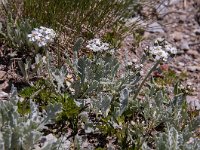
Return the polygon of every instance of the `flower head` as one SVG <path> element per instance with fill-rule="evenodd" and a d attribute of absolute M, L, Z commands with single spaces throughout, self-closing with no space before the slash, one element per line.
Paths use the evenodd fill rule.
<path fill-rule="evenodd" d="M 94 39 L 93 39 L 87 42 L 88 44 L 89 45 L 85 46 L 94 52 L 98 52 L 101 51 L 99 52 L 105 51 L 109 49 L 109 44 L 107 43 L 103 43 L 100 39 L 96 38 Z"/>
<path fill-rule="evenodd" d="M 27 36 L 30 42 L 36 43 L 39 47 L 42 47 L 47 45 L 48 43 L 53 42 L 53 40 L 56 36 L 56 34 L 54 30 L 52 29 L 41 26 L 39 27 L 41 28 L 36 28 L 31 32 L 32 33 L 27 35 Z"/>
<path fill-rule="evenodd" d="M 174 47 L 164 39 L 162 38 L 157 38 L 155 41 L 153 46 L 149 47 L 149 53 L 152 54 L 155 60 L 160 60 L 167 61 L 167 60 L 169 56 L 177 53 L 177 49 Z"/>

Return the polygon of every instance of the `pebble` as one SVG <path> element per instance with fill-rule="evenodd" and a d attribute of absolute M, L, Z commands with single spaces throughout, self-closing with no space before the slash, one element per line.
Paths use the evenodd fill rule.
<path fill-rule="evenodd" d="M 183 67 L 184 65 L 185 67 L 185 63 L 181 62 L 178 62 L 178 65 Z"/>
<path fill-rule="evenodd" d="M 189 45 L 187 41 L 183 41 L 182 43 L 181 41 L 180 49 L 185 50 L 189 50 L 190 49 Z"/>
<path fill-rule="evenodd" d="M 3 81 L 3 83 L 0 83 L 0 91 L 3 90 L 7 89 L 9 86 L 8 80 L 4 80 L 6 81 Z"/>
<path fill-rule="evenodd" d="M 0 71 L 0 80 L 4 80 L 4 78 L 6 74 L 6 72 L 4 71 Z"/>
<path fill-rule="evenodd" d="M 170 5 L 174 5 L 179 3 L 181 0 L 170 0 L 169 3 Z"/>
<path fill-rule="evenodd" d="M 200 55 L 199 54 L 196 50 L 192 50 L 192 49 L 188 51 L 187 50 L 187 54 L 191 55 L 192 57 L 196 58 Z"/>
<path fill-rule="evenodd" d="M 150 24 L 147 29 L 148 32 L 155 33 L 165 33 L 165 32 L 162 27 L 158 22 L 153 22 L 155 23 Z"/>
<path fill-rule="evenodd" d="M 162 17 L 166 14 L 167 14 L 169 9 L 167 9 L 166 5 L 163 4 L 159 5 L 161 4 L 157 5 L 156 10 L 160 17 Z"/>
<path fill-rule="evenodd" d="M 200 35 L 200 29 L 195 29 L 194 32 L 196 35 Z"/>
<path fill-rule="evenodd" d="M 186 99 L 187 102 L 191 108 L 192 109 L 196 110 L 200 110 L 200 100 L 199 100 L 194 96 L 187 96 Z"/>
<path fill-rule="evenodd" d="M 177 41 L 181 41 L 183 37 L 183 33 L 181 32 L 176 31 L 169 36 L 171 36 L 173 40 L 177 42 Z"/>
<path fill-rule="evenodd" d="M 187 70 L 188 68 L 188 72 L 189 71 L 193 72 L 200 71 L 200 66 L 188 66 Z"/>
<path fill-rule="evenodd" d="M 8 98 L 8 93 L 6 93 L 2 91 L 0 91 L 0 100 L 3 100 Z"/>
<path fill-rule="evenodd" d="M 146 23 L 139 17 L 132 17 L 134 18 L 127 19 L 126 22 L 125 26 L 129 27 L 133 25 L 137 24 L 141 26 L 146 26 Z"/>

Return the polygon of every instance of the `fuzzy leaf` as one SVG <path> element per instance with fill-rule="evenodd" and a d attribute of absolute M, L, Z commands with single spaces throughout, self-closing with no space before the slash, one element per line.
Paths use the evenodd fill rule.
<path fill-rule="evenodd" d="M 108 114 L 110 109 L 110 104 L 112 100 L 112 96 L 107 94 L 101 94 L 100 97 L 100 108 L 103 115 L 105 118 Z"/>
<path fill-rule="evenodd" d="M 51 104 L 47 106 L 47 110 L 46 111 L 47 115 L 47 119 L 45 120 L 48 120 L 48 124 L 52 119 L 55 119 L 56 115 L 56 114 L 60 112 L 62 107 L 61 104 L 57 103 L 58 104 L 54 103 L 56 104 Z"/>
<path fill-rule="evenodd" d="M 65 86 L 63 84 L 64 82 L 67 74 L 67 70 L 63 67 L 59 70 L 54 71 L 56 72 L 52 72 L 52 74 L 57 83 L 58 88 L 57 86 L 59 92 L 60 90 L 60 88 Z"/>
<path fill-rule="evenodd" d="M 83 58 L 79 58 L 78 62 L 77 66 L 78 64 L 78 69 L 77 67 L 78 71 L 78 74 L 81 79 L 81 81 L 82 85 L 85 81 L 86 73 L 86 67 L 89 66 L 90 63 L 89 62 L 87 58 L 85 57 L 81 57 Z"/>
<path fill-rule="evenodd" d="M 120 96 L 120 106 L 119 115 L 121 116 L 123 112 L 124 112 L 127 107 L 128 103 L 129 92 L 127 88 L 125 88 L 121 91 Z"/>
<path fill-rule="evenodd" d="M 96 81 L 93 81 L 87 90 L 86 93 L 89 93 L 95 90 L 98 86 L 99 82 L 95 80 Z"/>
<path fill-rule="evenodd" d="M 75 52 L 78 52 L 81 47 L 81 46 L 83 42 L 83 38 L 79 37 L 81 38 L 78 38 L 73 48 L 74 53 Z"/>

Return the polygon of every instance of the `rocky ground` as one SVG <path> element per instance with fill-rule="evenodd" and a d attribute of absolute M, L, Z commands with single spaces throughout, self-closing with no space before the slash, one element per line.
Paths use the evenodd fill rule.
<path fill-rule="evenodd" d="M 148 22 L 141 20 L 140 24 L 147 26 L 146 30 L 144 34 L 144 38 L 145 40 L 141 43 L 139 48 L 135 51 L 130 51 L 132 44 L 134 40 L 132 36 L 127 37 L 124 44 L 125 46 L 118 52 L 121 54 L 128 54 L 126 55 L 120 55 L 121 60 L 127 60 L 134 63 L 138 61 L 144 48 L 148 43 L 153 42 L 156 38 L 160 37 L 164 38 L 178 49 L 178 53 L 176 57 L 171 60 L 167 62 L 169 64 L 170 68 L 174 70 L 178 73 L 184 72 L 187 76 L 186 80 L 184 81 L 184 85 L 190 88 L 192 92 L 188 97 L 187 95 L 187 100 L 193 108 L 200 109 L 200 0 L 171 0 L 163 2 L 156 3 L 154 9 L 156 10 L 153 21 Z"/>

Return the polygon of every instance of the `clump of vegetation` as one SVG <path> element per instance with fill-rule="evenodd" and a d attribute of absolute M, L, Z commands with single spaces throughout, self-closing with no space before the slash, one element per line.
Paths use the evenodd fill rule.
<path fill-rule="evenodd" d="M 7 101 L 1 101 L 0 110 L 0 149 L 7 149 L 79 149 L 187 149 L 200 149 L 200 142 L 195 130 L 198 130 L 199 124 L 198 110 L 189 111 L 186 101 L 187 90 L 180 86 L 182 78 L 173 71 L 164 66 L 168 59 L 176 55 L 176 49 L 164 39 L 159 38 L 145 50 L 138 64 L 132 64 L 128 63 L 123 69 L 115 54 L 117 42 L 113 36 L 116 32 L 108 31 L 111 29 L 126 29 L 124 20 L 132 13 L 130 10 L 136 11 L 136 1 L 128 0 L 123 1 L 87 0 L 80 1 L 76 0 L 62 0 L 57 2 L 53 1 L 24 0 L 22 4 L 21 14 L 12 16 L 16 9 L 12 4 L 8 10 L 12 20 L 6 22 L 2 28 L 1 38 L 9 43 L 5 44 L 11 48 L 35 57 L 34 59 L 24 58 L 18 62 L 20 71 L 28 85 L 18 92 L 13 88 Z M 60 40 L 63 33 L 70 33 L 72 30 L 73 34 L 68 34 L 69 38 L 73 39 L 81 34 L 82 38 L 78 38 L 73 46 L 69 46 L 71 53 L 61 52 L 62 44 Z M 152 60 L 152 68 L 145 71 L 146 75 L 140 75 L 144 68 L 142 67 Z M 141 34 L 143 30 L 137 29 L 138 33 L 133 34 L 137 42 L 142 41 Z M 25 30 L 21 21 L 26 19 L 31 21 L 26 26 L 29 30 Z M 93 35 L 101 35 L 102 29 L 105 33 L 102 39 Z M 66 28 L 71 30 L 66 32 Z M 42 12 L 37 13 L 38 9 Z M 41 27 L 35 26 L 37 24 Z"/>

